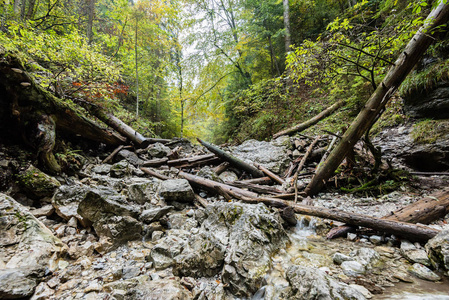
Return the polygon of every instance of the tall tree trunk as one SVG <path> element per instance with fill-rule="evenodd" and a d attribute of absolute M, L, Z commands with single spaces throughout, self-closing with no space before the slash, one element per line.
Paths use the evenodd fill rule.
<path fill-rule="evenodd" d="M 34 12 L 36 0 L 30 0 L 29 2 L 28 9 L 26 14 L 26 18 L 28 19 L 32 19 L 34 15 Z"/>
<path fill-rule="evenodd" d="M 136 118 L 138 118 L 139 114 L 139 82 L 138 63 L 138 45 L 137 41 L 138 35 L 138 17 L 136 16 L 135 35 L 135 64 L 136 84 Z"/>
<path fill-rule="evenodd" d="M 318 170 L 305 190 L 306 194 L 311 195 L 317 194 L 321 190 L 325 183 L 333 174 L 347 154 L 348 154 L 367 129 L 368 129 L 385 106 L 389 99 L 398 88 L 405 78 L 435 39 L 435 28 L 447 22 L 449 18 L 449 3 L 445 0 L 439 0 L 439 4 L 429 15 L 426 19 L 423 25 L 413 37 L 388 73 L 371 96 L 359 114 L 345 133 L 339 143 L 322 166 Z"/>
<path fill-rule="evenodd" d="M 283 0 L 283 7 L 284 11 L 283 14 L 284 18 L 285 36 L 285 49 L 287 55 L 290 51 L 291 41 L 290 22 L 289 7 L 289 0 Z"/>
<path fill-rule="evenodd" d="M 91 44 L 93 40 L 93 23 L 95 12 L 95 0 L 87 0 L 88 2 L 88 14 L 87 33 L 88 43 Z"/>

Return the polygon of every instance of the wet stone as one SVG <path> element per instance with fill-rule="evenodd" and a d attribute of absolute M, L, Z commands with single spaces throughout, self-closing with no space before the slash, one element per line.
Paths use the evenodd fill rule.
<path fill-rule="evenodd" d="M 441 280 L 440 276 L 439 276 L 432 271 L 430 269 L 423 265 L 418 263 L 414 263 L 408 270 L 411 274 L 421 279 L 427 280 L 430 281 L 437 281 Z"/>
<path fill-rule="evenodd" d="M 334 263 L 338 265 L 340 265 L 345 261 L 352 261 L 355 259 L 352 257 L 350 257 L 346 255 L 342 254 L 338 252 L 334 254 L 332 258 Z"/>
<path fill-rule="evenodd" d="M 341 267 L 345 275 L 350 276 L 356 277 L 357 276 L 364 275 L 366 271 L 365 267 L 360 263 L 356 261 L 344 261 L 343 263 L 342 261 Z"/>

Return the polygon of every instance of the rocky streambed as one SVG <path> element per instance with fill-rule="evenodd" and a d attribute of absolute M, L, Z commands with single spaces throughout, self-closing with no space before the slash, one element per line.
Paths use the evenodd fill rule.
<path fill-rule="evenodd" d="M 172 179 L 162 180 L 148 176 L 134 166 L 141 164 L 132 153 L 121 152 L 116 163 L 105 164 L 97 157 L 89 157 L 83 167 L 73 176 L 50 177 L 31 166 L 22 172 L 21 179 L 25 184 L 0 195 L 0 299 L 288 299 L 404 299 L 409 296 L 415 299 L 449 299 L 449 288 L 446 277 L 449 266 L 449 228 L 445 225 L 448 219 L 442 219 L 431 226 L 443 231 L 426 244 L 414 243 L 392 236 L 366 230 L 333 240 L 326 240 L 325 234 L 339 223 L 312 217 L 295 215 L 299 222 L 293 227 L 284 220 L 278 210 L 261 204 L 247 204 L 210 194 L 192 187 L 186 180 L 176 178 L 177 170 L 169 167 L 158 170 Z M 336 193 L 321 193 L 314 201 L 315 205 L 362 213 L 380 217 L 417 200 L 433 190 L 423 190 L 419 193 L 405 189 L 378 197 L 359 197 Z M 265 163 L 278 156 L 271 154 L 262 159 L 254 156 L 257 151 L 240 148 L 235 151 L 251 153 L 253 159 Z M 209 204 L 204 207 L 198 206 L 195 193 L 199 193 Z M 209 167 L 198 170 L 205 176 L 212 175 Z M 273 146 L 282 149 L 282 142 L 277 141 Z M 152 157 L 160 156 L 152 146 Z M 166 152 L 170 151 L 161 146 L 158 151 Z M 16 164 L 12 160 L 2 165 Z"/>

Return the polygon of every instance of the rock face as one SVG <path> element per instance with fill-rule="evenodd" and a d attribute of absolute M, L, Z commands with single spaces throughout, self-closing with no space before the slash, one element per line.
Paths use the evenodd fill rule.
<path fill-rule="evenodd" d="M 47 228 L 21 205 L 12 198 L 0 193 L 0 232 L 2 233 L 0 239 L 0 265 L 6 266 L 0 272 L 0 299 L 10 299 L 26 297 L 32 295 L 38 279 L 44 275 L 49 265 L 51 260 L 55 260 L 64 247 L 60 240 L 55 237 Z"/>
<path fill-rule="evenodd" d="M 425 118 L 440 119 L 449 118 L 449 82 L 439 82 L 434 88 L 429 91 L 424 89 L 419 92 L 412 93 L 409 95 L 404 96 L 404 108 L 406 113 L 411 116 L 415 118 Z"/>
<path fill-rule="evenodd" d="M 254 293 L 262 286 L 265 273 L 269 270 L 271 255 L 280 248 L 284 247 L 288 239 L 283 227 L 279 214 L 270 212 L 266 206 L 262 205 L 254 205 L 234 203 L 217 203 L 209 206 L 204 210 L 207 217 L 204 221 L 201 228 L 202 232 L 207 232 L 214 236 L 224 246 L 226 246 L 226 251 L 222 276 L 223 283 L 228 284 L 228 288 L 235 296 L 246 297 Z M 219 246 L 215 250 L 217 260 L 221 258 Z"/>
<path fill-rule="evenodd" d="M 156 204 L 159 202 L 158 191 L 161 181 L 155 178 L 147 179 L 140 178 L 136 179 L 132 179 L 132 181 L 128 187 L 128 196 L 129 200 L 134 201 L 139 204 L 143 204 L 148 203 Z"/>
<path fill-rule="evenodd" d="M 428 242 L 425 247 L 432 264 L 435 268 L 442 269 L 449 271 L 449 228 L 442 231 Z"/>
<path fill-rule="evenodd" d="M 163 300 L 187 300 L 194 299 L 192 293 L 189 291 L 177 281 L 172 279 L 159 279 L 157 280 L 148 281 L 133 288 L 128 298 L 126 299 L 140 299 Z"/>
<path fill-rule="evenodd" d="M 82 217 L 92 222 L 96 233 L 101 238 L 103 242 L 108 241 L 108 245 L 97 250 L 103 252 L 111 250 L 128 241 L 141 238 L 142 224 L 136 220 L 140 212 L 137 208 L 131 206 L 126 202 L 125 198 L 114 191 L 114 190 L 104 187 L 89 191 L 79 205 L 78 212 Z"/>
<path fill-rule="evenodd" d="M 289 161 L 287 151 L 287 147 L 281 145 L 275 141 L 269 142 L 253 140 L 248 140 L 236 147 L 231 150 L 232 154 L 237 157 L 244 160 L 258 163 L 264 166 L 272 171 L 276 173 L 280 173 L 285 170 L 288 165 Z"/>
<path fill-rule="evenodd" d="M 316 269 L 308 268 L 295 265 L 289 268 L 286 275 L 291 287 L 290 295 L 286 299 L 302 300 L 317 299 L 323 300 L 342 299 L 360 300 L 366 299 L 361 292 L 343 283 L 341 283 L 333 279 L 323 271 Z"/>
<path fill-rule="evenodd" d="M 375 145 L 381 147 L 384 157 L 391 160 L 395 165 L 405 165 L 413 169 L 420 171 L 446 171 L 449 167 L 449 134 L 442 135 L 434 143 L 428 144 L 423 144 L 415 143 L 411 137 L 412 127 L 411 125 L 394 128 L 386 129 L 379 134 L 374 140 Z"/>

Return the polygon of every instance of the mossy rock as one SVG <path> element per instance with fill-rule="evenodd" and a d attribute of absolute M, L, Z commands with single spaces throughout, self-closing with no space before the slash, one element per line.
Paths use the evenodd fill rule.
<path fill-rule="evenodd" d="M 26 170 L 22 172 L 17 176 L 19 184 L 27 196 L 33 199 L 40 199 L 46 197 L 52 197 L 56 189 L 61 185 L 58 180 L 48 175 L 41 171 L 37 168 L 32 165 L 30 165 Z"/>

